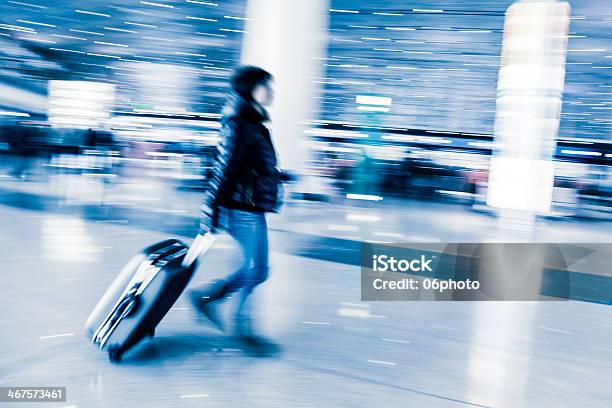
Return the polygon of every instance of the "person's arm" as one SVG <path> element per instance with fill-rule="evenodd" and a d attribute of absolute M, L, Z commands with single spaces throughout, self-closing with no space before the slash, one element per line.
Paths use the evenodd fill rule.
<path fill-rule="evenodd" d="M 203 235 L 216 227 L 218 211 L 218 203 L 220 195 L 230 186 L 235 182 L 235 178 L 242 164 L 246 158 L 248 148 L 246 137 L 242 137 L 239 125 L 235 121 L 231 120 L 224 124 L 221 133 L 221 139 L 217 148 L 217 153 L 208 189 L 201 207 L 201 214 L 199 235 Z"/>

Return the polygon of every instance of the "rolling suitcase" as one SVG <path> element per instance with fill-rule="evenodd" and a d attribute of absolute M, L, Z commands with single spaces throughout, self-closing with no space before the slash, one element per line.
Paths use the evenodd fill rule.
<path fill-rule="evenodd" d="M 190 247 L 177 239 L 169 239 L 147 247 L 139 254 L 131 259 L 116 278 L 100 300 L 87 320 L 86 327 L 87 336 L 102 350 L 107 350 L 110 361 L 119 363 L 124 353 L 146 337 L 153 337 L 157 326 L 185 289 L 198 264 L 195 259 L 186 267 L 181 264 Z M 201 255 L 214 243 L 214 235 L 207 234 L 198 250 Z"/>

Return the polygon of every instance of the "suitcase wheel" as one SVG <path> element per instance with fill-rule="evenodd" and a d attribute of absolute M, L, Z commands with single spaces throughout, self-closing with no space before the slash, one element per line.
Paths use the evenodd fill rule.
<path fill-rule="evenodd" d="M 112 346 L 114 347 L 109 348 L 108 353 L 109 360 L 114 363 L 116 363 L 120 362 L 122 357 L 122 353 L 118 347 L 116 346 Z"/>

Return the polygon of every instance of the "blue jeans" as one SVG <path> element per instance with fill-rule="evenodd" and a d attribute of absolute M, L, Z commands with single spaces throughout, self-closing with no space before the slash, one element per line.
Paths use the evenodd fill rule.
<path fill-rule="evenodd" d="M 269 270 L 268 259 L 268 242 L 267 225 L 265 213 L 228 209 L 223 208 L 221 212 L 221 224 L 238 243 L 242 251 L 243 257 L 243 265 L 226 279 L 227 284 L 223 290 L 224 294 L 240 292 L 238 311 L 238 318 L 248 318 L 247 299 L 255 287 L 267 279 Z"/>

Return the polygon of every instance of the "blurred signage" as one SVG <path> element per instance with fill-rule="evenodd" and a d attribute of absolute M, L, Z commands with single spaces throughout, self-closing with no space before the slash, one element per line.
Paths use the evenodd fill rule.
<path fill-rule="evenodd" d="M 390 107 L 392 104 L 392 98 L 388 97 L 377 96 L 371 95 L 356 95 L 357 110 L 368 112 L 375 112 L 386 113 L 390 111 Z"/>
<path fill-rule="evenodd" d="M 104 126 L 109 118 L 114 101 L 115 85 L 108 83 L 85 81 L 50 80 L 49 84 L 48 113 L 50 124 L 55 127 L 86 128 L 99 128 Z"/>

